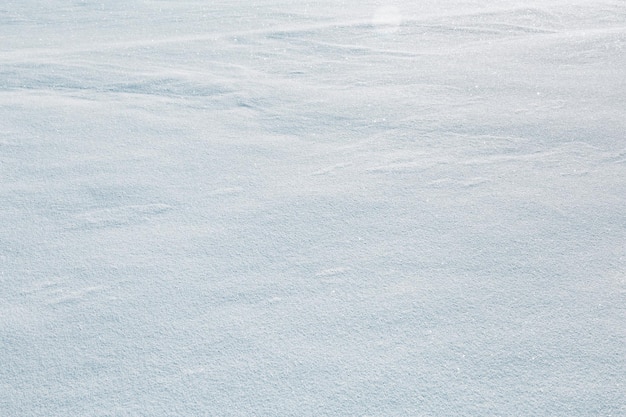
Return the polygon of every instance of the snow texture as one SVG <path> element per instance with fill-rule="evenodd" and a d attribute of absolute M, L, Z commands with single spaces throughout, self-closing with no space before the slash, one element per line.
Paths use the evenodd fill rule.
<path fill-rule="evenodd" d="M 626 4 L 623 0 L 545 1 L 493 0 L 356 1 L 218 0 L 5 0 L 0 3 L 0 416 L 625 416 L 626 409 Z"/>

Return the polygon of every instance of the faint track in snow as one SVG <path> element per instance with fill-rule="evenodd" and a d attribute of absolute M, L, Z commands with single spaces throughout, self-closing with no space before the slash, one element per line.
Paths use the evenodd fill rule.
<path fill-rule="evenodd" d="M 347 267 L 335 267 L 337 268 L 333 268 L 322 270 L 320 271 L 315 274 L 316 277 L 331 277 L 339 275 L 342 275 L 351 271 L 351 268 Z"/>
<path fill-rule="evenodd" d="M 224 188 L 220 188 L 212 190 L 207 193 L 207 196 L 212 197 L 230 196 L 233 195 L 240 194 L 245 190 L 241 187 L 226 187 Z"/>
<path fill-rule="evenodd" d="M 101 295 L 108 290 L 108 287 L 103 285 L 74 285 L 77 283 L 68 282 L 58 279 L 53 280 L 48 280 L 35 282 L 28 288 L 26 288 L 20 292 L 21 296 L 29 299 L 32 303 L 50 307 L 54 307 L 85 302 L 95 299 L 101 298 Z"/>
<path fill-rule="evenodd" d="M 75 216 L 75 229 L 79 230 L 126 226 L 141 223 L 169 211 L 173 208 L 166 204 L 148 204 L 146 205 L 130 205 L 90 211 Z"/>
<path fill-rule="evenodd" d="M 345 163 L 338 163 L 334 165 L 314 171 L 311 175 L 315 176 L 332 175 L 338 170 L 344 169 L 353 165 L 350 161 Z"/>
<path fill-rule="evenodd" d="M 78 289 L 66 291 L 61 290 L 56 292 L 53 297 L 48 300 L 47 304 L 52 306 L 57 305 L 78 303 L 83 302 L 93 295 L 96 295 L 103 292 L 106 288 L 103 286 L 94 286 L 90 287 L 85 287 Z"/>

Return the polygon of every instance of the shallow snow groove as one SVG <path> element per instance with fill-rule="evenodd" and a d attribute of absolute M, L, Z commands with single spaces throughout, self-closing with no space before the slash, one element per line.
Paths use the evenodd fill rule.
<path fill-rule="evenodd" d="M 626 4 L 622 1 L 434 1 L 381 3 L 377 1 L 104 1 L 22 0 L 0 5 L 0 367 L 0 416 L 268 415 L 475 416 L 479 415 L 584 416 L 626 415 L 623 376 L 626 372 L 626 120 Z"/>

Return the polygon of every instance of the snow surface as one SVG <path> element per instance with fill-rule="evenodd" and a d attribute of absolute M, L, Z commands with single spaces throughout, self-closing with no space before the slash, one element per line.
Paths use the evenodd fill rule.
<path fill-rule="evenodd" d="M 0 416 L 626 416 L 626 2 L 622 0 L 557 1 L 481 0 L 370 1 L 214 0 L 5 0 L 0 3 Z"/>

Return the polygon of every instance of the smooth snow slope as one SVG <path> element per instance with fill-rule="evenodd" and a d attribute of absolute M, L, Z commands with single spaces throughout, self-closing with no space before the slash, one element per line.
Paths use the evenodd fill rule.
<path fill-rule="evenodd" d="M 546 1 L 345 1 L 6 0 L 0 3 L 0 416 L 626 416 L 626 17 L 624 0 Z"/>

